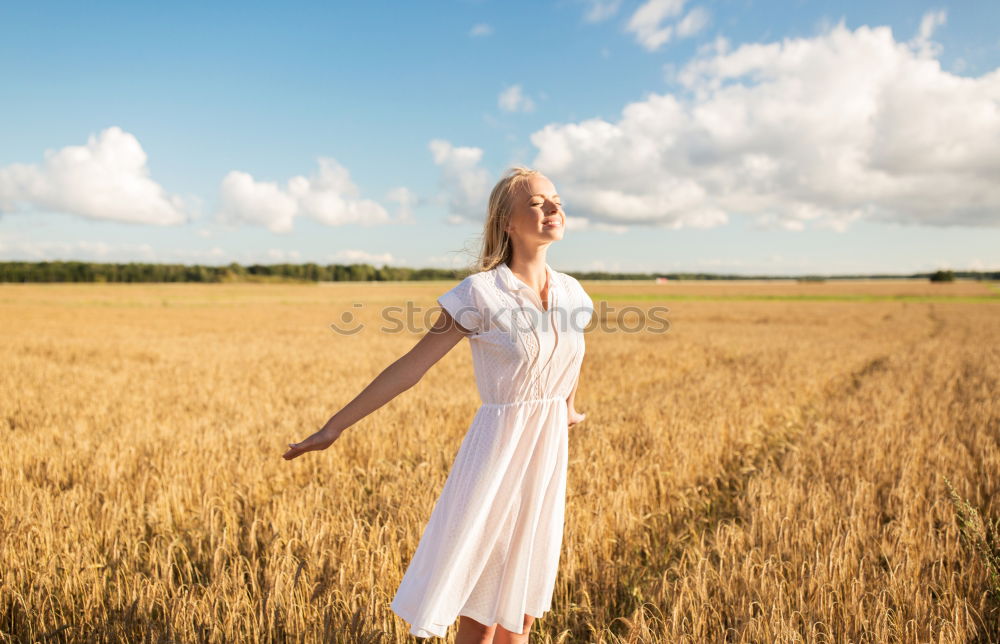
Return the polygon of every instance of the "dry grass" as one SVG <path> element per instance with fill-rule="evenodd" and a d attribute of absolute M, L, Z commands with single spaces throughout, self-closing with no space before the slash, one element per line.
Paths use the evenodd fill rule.
<path fill-rule="evenodd" d="M 460 344 L 415 387 L 350 429 L 330 452 L 281 461 L 284 444 L 306 436 L 419 338 L 417 334 L 378 333 L 377 308 L 409 299 L 427 307 L 450 283 L 390 285 L 6 285 L 0 286 L 3 386 L 0 392 L 0 641 L 413 641 L 389 605 L 478 402 L 468 347 Z M 589 418 L 572 432 L 566 532 L 553 608 L 533 629 L 533 642 L 991 642 L 1000 640 L 1000 598 L 989 556 L 999 554 L 988 527 L 1000 517 L 1000 303 L 991 301 L 811 301 L 669 300 L 670 293 L 704 296 L 756 294 L 997 294 L 979 284 L 689 284 L 658 286 L 587 284 L 616 303 L 666 293 L 671 329 L 666 335 L 590 332 L 578 406 Z M 355 336 L 336 335 L 326 326 L 354 301 L 370 326 Z"/>

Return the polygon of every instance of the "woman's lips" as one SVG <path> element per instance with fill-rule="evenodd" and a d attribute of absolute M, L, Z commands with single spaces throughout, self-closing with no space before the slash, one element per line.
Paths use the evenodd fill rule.
<path fill-rule="evenodd" d="M 542 220 L 543 226 L 553 227 L 557 227 L 562 225 L 561 219 L 555 218 L 547 218 Z"/>

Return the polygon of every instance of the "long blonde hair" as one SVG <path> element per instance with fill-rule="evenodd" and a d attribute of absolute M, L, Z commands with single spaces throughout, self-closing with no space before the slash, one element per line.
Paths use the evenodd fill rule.
<path fill-rule="evenodd" d="M 506 229 L 513 209 L 513 196 L 525 188 L 531 177 L 542 176 L 539 171 L 519 165 L 508 169 L 492 190 L 489 198 L 487 216 L 481 238 L 481 245 L 477 259 L 471 269 L 473 271 L 483 271 L 490 270 L 502 262 L 509 263 L 512 257 L 513 247 Z"/>

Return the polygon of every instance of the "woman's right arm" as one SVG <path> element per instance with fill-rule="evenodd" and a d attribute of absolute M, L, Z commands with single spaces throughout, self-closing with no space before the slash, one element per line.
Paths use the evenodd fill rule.
<path fill-rule="evenodd" d="M 350 426 L 387 403 L 401 393 L 417 384 L 425 373 L 469 332 L 458 325 L 448 312 L 442 308 L 441 313 L 431 328 L 411 350 L 387 367 L 359 394 L 342 409 L 331 417 L 321 429 L 299 443 L 289 444 L 289 450 L 282 456 L 286 460 L 290 460 L 310 451 L 326 449 Z"/>

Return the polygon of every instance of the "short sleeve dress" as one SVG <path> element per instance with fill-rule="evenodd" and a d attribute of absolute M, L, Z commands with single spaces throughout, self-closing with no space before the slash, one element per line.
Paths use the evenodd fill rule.
<path fill-rule="evenodd" d="M 467 430 L 435 506 L 390 607 L 411 625 L 410 634 L 419 637 L 442 637 L 461 614 L 487 625 L 498 624 L 511 632 L 521 633 L 525 613 L 539 618 L 550 609 L 562 543 L 566 491 L 568 427 L 566 400 L 576 384 L 585 351 L 584 332 L 592 317 L 593 302 L 576 279 L 546 266 L 549 283 L 549 308 L 544 310 L 537 293 L 517 278 L 504 262 L 495 268 L 470 275 L 437 300 L 468 332 L 481 404 Z"/>

